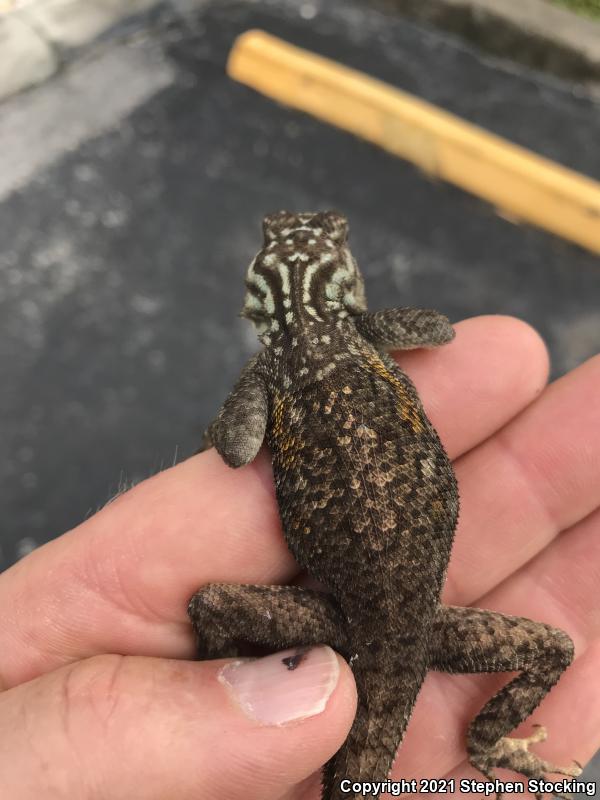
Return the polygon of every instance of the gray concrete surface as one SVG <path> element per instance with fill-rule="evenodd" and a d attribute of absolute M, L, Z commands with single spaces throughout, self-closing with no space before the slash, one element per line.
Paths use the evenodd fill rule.
<path fill-rule="evenodd" d="M 52 47 L 34 30 L 16 15 L 0 16 L 0 101 L 28 87 L 42 82 L 56 71 L 58 62 Z"/>
<path fill-rule="evenodd" d="M 494 60 L 447 34 L 341 0 L 307 3 L 266 1 L 209 3 L 187 20 L 167 9 L 153 19 L 152 29 L 128 42 L 107 42 L 41 87 L 6 101 L 0 115 L 0 362 L 3 381 L 0 397 L 0 568 L 89 515 L 123 485 L 142 478 L 194 451 L 202 431 L 256 343 L 248 325 L 238 318 L 246 267 L 260 243 L 260 218 L 270 210 L 338 207 L 350 216 L 353 246 L 366 277 L 372 307 L 396 304 L 435 306 L 455 319 L 481 313 L 513 313 L 539 327 L 549 344 L 556 376 L 600 350 L 600 258 L 535 229 L 513 225 L 484 204 L 445 184 L 431 182 L 409 165 L 317 121 L 277 105 L 226 78 L 222 66 L 235 35 L 255 25 L 382 78 L 598 179 L 600 164 L 590 143 L 600 140 L 600 105 L 565 82 Z"/>
<path fill-rule="evenodd" d="M 0 200 L 24 185 L 45 167 L 57 161 L 61 156 L 100 132 L 109 130 L 118 125 L 120 120 L 155 93 L 173 82 L 174 72 L 169 62 L 147 48 L 129 46 L 111 48 L 100 52 L 92 59 L 83 61 L 64 73 L 60 80 L 52 81 L 41 91 L 18 97 L 4 107 L 0 122 L 0 147 L 2 166 L 0 173 Z"/>
<path fill-rule="evenodd" d="M 6 11 L 0 7 L 0 101 L 44 81 L 84 47 L 112 33 L 117 37 L 129 21 L 136 19 L 145 12 L 160 6 L 160 0 L 31 0 L 25 3 L 16 3 Z M 181 4 L 182 0 L 173 0 L 171 4 L 174 8 Z M 202 0 L 187 0 L 200 5 Z"/>
<path fill-rule="evenodd" d="M 18 13 L 19 17 L 27 23 L 43 37 L 57 47 L 63 49 L 79 47 L 95 39 L 126 18 L 147 10 L 157 4 L 157 0 L 37 0 L 26 5 Z"/>

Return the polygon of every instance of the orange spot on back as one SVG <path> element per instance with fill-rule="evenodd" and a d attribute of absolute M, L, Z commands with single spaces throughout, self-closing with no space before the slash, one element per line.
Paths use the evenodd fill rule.
<path fill-rule="evenodd" d="M 424 430 L 424 426 L 420 410 L 415 404 L 402 382 L 388 369 L 380 358 L 376 354 L 370 353 L 366 353 L 366 361 L 376 374 L 389 383 L 394 389 L 399 402 L 399 412 L 402 419 L 408 422 L 414 432 L 419 433 Z"/>

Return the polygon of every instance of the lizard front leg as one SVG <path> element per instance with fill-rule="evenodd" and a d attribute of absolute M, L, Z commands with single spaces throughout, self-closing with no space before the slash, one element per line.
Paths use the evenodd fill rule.
<path fill-rule="evenodd" d="M 260 352 L 247 363 L 233 389 L 221 408 L 217 416 L 204 433 L 202 445 L 198 452 L 202 451 L 214 446 L 227 464 L 232 467 L 240 467 L 253 460 L 261 447 L 265 434 L 268 416 L 268 391 L 260 368 L 262 356 Z"/>
<path fill-rule="evenodd" d="M 467 747 L 470 763 L 492 780 L 494 767 L 508 768 L 529 777 L 544 781 L 547 773 L 555 773 L 575 777 L 581 773 L 579 766 L 563 767 L 555 766 L 529 751 L 529 745 L 547 738 L 545 730 L 540 725 L 532 736 L 522 739 L 511 738 L 506 735 L 533 712 L 573 659 L 573 644 L 567 634 L 551 626 L 526 619 L 478 609 L 439 606 L 432 626 L 430 642 L 430 668 L 441 671 L 462 673 L 520 671 L 519 675 L 505 685 L 483 708 L 472 722 L 468 730 Z"/>
<path fill-rule="evenodd" d="M 208 584 L 193 596 L 187 609 L 197 637 L 198 651 L 201 658 L 235 657 L 243 654 L 248 645 L 266 647 L 275 651 L 291 647 L 328 644 L 347 658 L 349 649 L 344 618 L 333 598 L 321 592 L 292 586 L 276 586 L 221 584 Z"/>
<path fill-rule="evenodd" d="M 409 308 L 392 308 L 370 313 L 357 314 L 353 319 L 357 331 L 377 348 L 384 351 L 434 347 L 448 343 L 454 338 L 455 332 L 447 317 L 432 310 Z"/>

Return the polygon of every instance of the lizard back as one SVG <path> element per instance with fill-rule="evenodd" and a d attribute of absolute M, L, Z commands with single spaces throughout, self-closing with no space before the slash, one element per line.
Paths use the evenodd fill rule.
<path fill-rule="evenodd" d="M 272 453 L 278 503 L 286 539 L 297 561 L 338 596 L 345 607 L 364 608 L 365 598 L 380 594 L 381 605 L 417 606 L 433 601 L 443 582 L 457 515 L 457 492 L 453 471 L 437 435 L 426 416 L 412 382 L 389 357 L 383 356 L 357 333 L 349 320 L 343 327 L 313 327 L 308 335 L 294 336 L 271 367 L 273 389 L 266 437 Z M 424 564 L 436 564 L 437 580 L 425 579 L 426 586 L 418 586 Z M 377 615 L 378 609 L 370 603 L 369 616 Z"/>

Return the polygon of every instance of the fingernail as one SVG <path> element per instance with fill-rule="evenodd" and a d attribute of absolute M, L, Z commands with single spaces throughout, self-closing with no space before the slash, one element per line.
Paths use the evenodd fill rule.
<path fill-rule="evenodd" d="M 339 665 L 335 652 L 327 646 L 319 646 L 307 650 L 295 648 L 254 660 L 232 662 L 224 667 L 219 676 L 219 681 L 226 685 L 247 716 L 266 725 L 282 725 L 321 713 L 325 708 L 328 700 L 337 685 L 339 674 Z"/>

